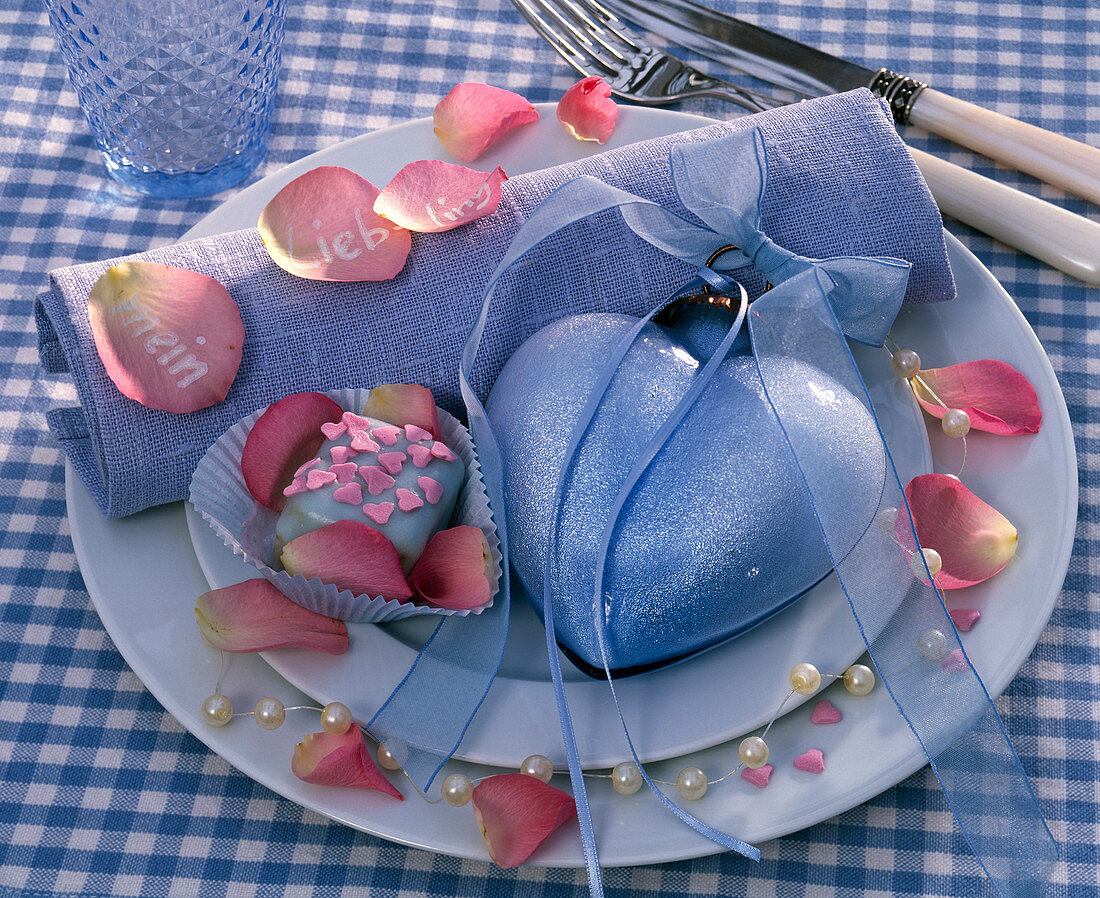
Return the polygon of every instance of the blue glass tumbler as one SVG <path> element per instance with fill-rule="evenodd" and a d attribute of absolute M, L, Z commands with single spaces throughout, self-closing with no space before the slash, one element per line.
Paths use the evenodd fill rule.
<path fill-rule="evenodd" d="M 284 0 L 46 0 L 46 7 L 80 103 L 110 175 L 123 184 L 147 195 L 173 198 L 209 195 L 239 183 L 255 168 L 266 152 L 272 104 L 276 88 L 286 8 Z"/>

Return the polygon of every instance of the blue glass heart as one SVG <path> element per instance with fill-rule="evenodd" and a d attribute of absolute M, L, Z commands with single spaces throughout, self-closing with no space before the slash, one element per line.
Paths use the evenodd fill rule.
<path fill-rule="evenodd" d="M 741 335 L 712 379 L 635 486 L 616 525 L 607 560 L 604 585 L 608 666 L 622 675 L 675 661 L 746 631 L 797 599 L 832 569 L 792 452 L 764 393 L 746 335 Z M 594 622 L 594 573 L 601 534 L 619 489 L 645 445 L 669 415 L 732 321 L 724 310 L 703 309 L 684 314 L 673 331 L 652 323 L 646 324 L 616 371 L 582 444 L 562 495 L 562 538 L 553 567 L 553 598 L 557 642 L 582 670 L 603 672 Z M 616 314 L 596 313 L 563 318 L 535 333 L 513 354 L 498 377 L 485 405 L 502 453 L 511 563 L 521 590 L 540 614 L 550 526 L 556 511 L 556 488 L 574 427 L 609 355 L 638 320 Z M 791 362 L 783 375 L 795 379 L 806 398 L 805 413 L 788 426 L 809 427 L 850 501 L 852 528 L 837 556 L 844 555 L 871 521 L 883 488 L 886 460 L 874 420 L 860 401 L 817 369 Z"/>

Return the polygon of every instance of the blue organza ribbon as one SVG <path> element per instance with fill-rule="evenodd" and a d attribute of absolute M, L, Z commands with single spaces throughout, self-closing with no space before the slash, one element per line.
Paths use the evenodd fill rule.
<path fill-rule="evenodd" d="M 812 384 L 778 376 L 795 359 L 829 375 L 874 411 L 844 337 L 880 346 L 901 304 L 909 265 L 896 259 L 844 258 L 813 260 L 779 247 L 760 230 L 760 203 L 767 186 L 767 158 L 759 134 L 754 130 L 672 150 L 672 170 L 678 196 L 697 222 L 588 177 L 569 182 L 549 196 L 521 228 L 488 284 L 483 306 L 462 354 L 459 382 L 501 540 L 504 570 L 509 569 L 503 490 L 504 462 L 482 403 L 470 385 L 479 347 L 492 321 L 494 289 L 510 267 L 544 238 L 590 215 L 617 208 L 633 231 L 650 243 L 699 267 L 698 276 L 679 293 L 696 291 L 704 284 L 724 290 L 735 289 L 725 273 L 751 264 L 776 286 L 752 304 L 748 317 L 753 350 L 765 392 L 791 446 L 840 581 L 881 678 L 930 761 L 964 833 L 1001 896 L 1027 898 L 1040 895 L 1058 852 L 986 689 L 966 657 L 938 590 L 915 579 L 892 522 L 897 519 L 915 535 L 902 485 L 890 460 L 878 517 L 892 525 L 867 528 L 850 552 L 834 554 L 833 546 L 851 546 L 845 496 L 838 495 L 800 414 Z M 510 592 L 506 573 L 495 606 L 478 617 L 446 618 L 436 629 L 409 673 L 368 726 L 386 744 L 404 743 L 404 769 L 426 791 L 458 744 L 497 673 L 507 633 Z M 602 573 L 621 508 L 628 502 L 632 486 L 724 358 L 741 324 L 741 316 L 653 439 L 622 486 L 605 525 L 593 595 L 594 627 L 603 643 Z M 548 569 L 544 601 L 548 653 L 593 894 L 602 894 L 596 840 L 561 676 L 553 630 L 553 583 Z M 604 369 L 573 435 L 561 483 L 614 371 L 648 318 L 626 336 Z M 966 663 L 961 671 L 919 655 L 918 640 L 929 630 L 940 630 Z M 646 776 L 646 782 L 681 820 L 718 843 L 752 857 L 759 853 L 735 838 L 719 833 L 672 803 Z M 708 268 L 703 264 L 720 248 L 734 245 Z M 634 752 L 624 720 L 626 744 Z"/>

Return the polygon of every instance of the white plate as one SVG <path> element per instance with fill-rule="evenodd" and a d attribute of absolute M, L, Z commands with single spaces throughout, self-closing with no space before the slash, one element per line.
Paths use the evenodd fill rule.
<path fill-rule="evenodd" d="M 226 656 L 226 663 L 202 642 L 194 623 L 193 599 L 208 586 L 192 550 L 182 504 L 156 509 L 119 521 L 104 521 L 71 467 L 66 470 L 67 499 L 74 544 L 85 581 L 106 628 L 125 659 L 163 705 L 210 748 L 250 776 L 296 802 L 349 825 L 398 842 L 450 854 L 485 860 L 486 854 L 470 810 L 423 804 L 405 783 L 397 782 L 409 797 L 404 803 L 360 791 L 307 786 L 291 776 L 289 761 L 294 742 L 317 726 L 311 711 L 291 712 L 283 729 L 267 733 L 245 719 L 217 731 L 206 726 L 197 710 L 218 679 L 239 710 L 249 710 L 259 697 L 275 694 L 289 705 L 310 703 L 256 656 Z M 972 434 L 965 478 L 969 486 L 1005 513 L 1021 530 L 1018 556 L 1006 570 L 985 584 L 949 596 L 950 607 L 979 607 L 983 619 L 963 640 L 992 695 L 1000 694 L 1033 648 L 1057 599 L 1072 549 L 1077 503 L 1076 462 L 1067 411 L 1053 372 L 1036 338 L 1006 293 L 972 255 L 950 236 L 947 245 L 959 288 L 959 301 L 903 312 L 894 333 L 905 344 L 918 350 L 929 366 L 983 357 L 1003 358 L 1021 370 L 1036 387 L 1045 419 L 1040 434 L 1009 439 Z M 923 756 L 882 688 L 859 700 L 832 686 L 826 694 L 846 715 L 836 726 L 812 726 L 805 707 L 778 720 L 769 738 L 776 770 L 766 791 L 735 778 L 715 787 L 691 808 L 708 822 L 754 843 L 799 830 L 867 800 L 924 765 Z M 590 794 L 604 864 L 623 865 L 670 861 L 715 852 L 717 847 L 677 822 L 650 796 L 618 797 L 603 780 L 592 780 Z M 699 119 L 656 110 L 623 108 L 618 137 L 625 142 L 696 125 Z M 684 763 L 697 763 L 713 777 L 735 767 L 736 747 L 727 744 L 651 766 L 653 775 L 669 781 Z M 576 827 L 567 825 L 539 849 L 531 863 L 553 866 L 583 865 Z M 411 133 L 431 127 L 420 121 L 372 135 L 384 177 L 396 169 L 386 153 L 407 153 Z M 828 770 L 821 777 L 791 769 L 790 760 L 811 746 L 824 750 Z M 958 445 L 933 435 L 933 451 L 941 470 L 956 470 Z M 280 185 L 308 167 L 335 161 L 339 147 L 298 163 L 275 176 Z M 787 666 L 800 659 L 794 648 L 782 661 L 783 674 L 768 686 L 768 696 L 781 696 Z M 725 679 L 724 704 L 745 698 L 745 684 Z M 217 211 L 205 223 L 217 230 L 233 227 L 236 216 Z M 641 735 L 678 725 L 666 718 L 638 728 Z M 506 149 L 534 153 L 522 131 Z M 452 761 L 453 769 L 475 773 L 482 769 Z M 567 142 L 565 150 L 579 156 L 588 149 Z M 692 716 L 715 713 L 716 707 L 695 707 Z M 546 748 L 525 743 L 522 755 Z M 805 634 L 816 655 L 824 647 Z M 258 196 L 259 183 L 239 196 Z M 706 662 L 707 655 L 682 669 Z"/>
<path fill-rule="evenodd" d="M 643 761 L 674 757 L 726 741 L 766 724 L 776 707 L 772 684 L 785 682 L 792 657 L 811 659 L 824 671 L 842 671 L 866 649 L 836 578 L 830 576 L 797 602 L 752 631 L 751 636 L 731 641 L 685 663 L 623 680 L 616 689 L 636 747 Z M 509 767 L 536 750 L 564 767 L 565 761 L 541 622 L 522 598 L 514 602 L 504 664 L 456 756 L 477 763 Z M 357 720 L 369 720 L 403 678 L 438 621 L 429 617 L 385 625 L 352 624 L 349 652 L 337 657 L 302 651 L 268 651 L 263 657 L 289 682 L 323 703 L 338 699 L 348 704 Z M 302 160 L 233 197 L 184 236 L 190 238 L 254 226 L 262 207 L 291 178 L 320 164 L 345 166 L 382 185 L 405 161 L 432 156 L 448 159 L 426 119 L 366 135 Z M 884 353 L 857 346 L 856 351 L 904 480 L 932 469 L 923 415 L 910 394 L 892 375 Z M 586 769 L 614 766 L 626 751 L 625 738 L 605 682 L 582 675 L 561 656 L 580 755 Z M 500 163 L 511 175 L 560 163 L 578 155 L 578 144 L 556 123 L 553 104 L 543 104 L 540 123 L 515 133 L 515 138 L 478 163 L 488 169 Z M 188 525 L 200 564 L 213 587 L 227 586 L 258 574 L 225 548 L 206 522 L 188 505 Z M 703 118 L 666 113 L 631 114 L 615 132 L 618 144 L 710 123 Z M 739 701 L 728 701 L 730 682 L 741 683 Z M 784 708 L 789 711 L 807 699 L 799 697 Z"/>

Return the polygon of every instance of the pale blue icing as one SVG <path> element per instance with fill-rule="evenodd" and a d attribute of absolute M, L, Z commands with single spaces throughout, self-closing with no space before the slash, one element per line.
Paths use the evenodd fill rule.
<path fill-rule="evenodd" d="M 403 429 L 374 418 L 366 418 L 368 430 L 380 450 L 362 450 L 347 460 L 357 467 L 352 481 L 361 487 L 362 501 L 352 504 L 335 500 L 334 492 L 345 484 L 337 482 L 290 495 L 276 526 L 276 550 L 299 536 L 340 520 L 354 520 L 378 530 L 394 544 L 407 575 L 432 536 L 448 525 L 465 478 L 465 467 L 460 458 L 450 460 L 433 456 L 423 467 L 417 467 L 409 453 L 413 445 L 430 449 L 436 441 L 430 438 L 410 441 Z M 391 475 L 395 483 L 376 495 L 371 494 L 360 466 L 379 466 L 379 455 L 402 452 L 406 457 L 399 472 Z M 351 447 L 352 433 L 346 431 L 334 438 L 325 440 L 318 453 L 320 460 L 301 479 L 313 471 L 329 471 L 334 465 L 330 450 L 336 446 Z M 386 523 L 379 523 L 364 512 L 364 505 L 393 503 L 393 510 Z M 430 478 L 442 486 L 442 494 L 435 504 L 429 503 L 425 488 L 418 482 L 421 478 Z M 399 490 L 406 490 L 421 501 L 421 506 L 406 511 L 399 507 Z M 389 445 L 373 435 L 377 428 L 398 429 L 395 445 Z"/>

